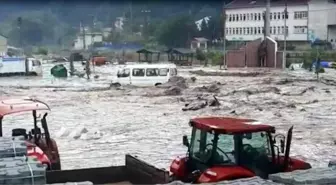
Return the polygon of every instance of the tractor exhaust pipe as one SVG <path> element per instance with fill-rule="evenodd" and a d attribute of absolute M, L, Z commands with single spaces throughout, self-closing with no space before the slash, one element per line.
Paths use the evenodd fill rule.
<path fill-rule="evenodd" d="M 285 153 L 283 167 L 285 171 L 288 167 L 289 163 L 289 158 L 291 143 L 292 139 L 293 125 L 288 131 L 286 142 L 286 148 Z"/>
<path fill-rule="evenodd" d="M 43 128 L 45 133 L 46 143 L 48 147 L 51 146 L 51 142 L 50 135 L 48 128 L 47 122 L 46 120 L 46 116 L 48 115 L 46 112 L 41 120 L 41 124 Z"/>

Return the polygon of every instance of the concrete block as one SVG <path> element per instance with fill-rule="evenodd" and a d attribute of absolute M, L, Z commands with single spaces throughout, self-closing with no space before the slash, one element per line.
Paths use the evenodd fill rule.
<path fill-rule="evenodd" d="M 290 185 L 299 184 L 297 185 L 304 184 L 316 184 L 323 185 L 332 184 L 336 184 L 336 169 L 330 168 L 311 168 L 313 169 L 305 170 L 298 170 L 293 172 L 283 173 L 279 173 L 271 175 L 269 177 L 272 181 Z"/>
<path fill-rule="evenodd" d="M 25 142 L 24 137 L 20 137 L 19 135 L 19 137 L 1 138 L 0 139 L 0 158 L 15 157 L 19 156 L 23 156 L 27 155 L 27 146 Z"/>
<path fill-rule="evenodd" d="M 44 166 L 35 158 L 29 157 L 28 158 L 24 157 L 18 157 L 16 158 L 4 158 L 0 159 L 0 185 L 4 184 L 8 185 L 9 184 L 15 184 L 30 185 L 34 184 L 35 185 L 39 185 L 46 184 L 46 179 L 45 174 L 46 170 Z"/>

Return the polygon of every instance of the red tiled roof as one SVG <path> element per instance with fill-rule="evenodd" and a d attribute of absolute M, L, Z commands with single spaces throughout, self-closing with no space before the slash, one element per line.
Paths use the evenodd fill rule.
<path fill-rule="evenodd" d="M 230 3 L 229 3 L 224 7 L 227 9 L 231 9 L 248 8 L 265 7 L 266 5 L 266 0 L 235 0 Z M 287 1 L 287 6 L 303 5 L 307 5 L 309 1 L 310 0 L 270 0 L 271 2 L 271 6 L 285 6 L 285 2 Z"/>

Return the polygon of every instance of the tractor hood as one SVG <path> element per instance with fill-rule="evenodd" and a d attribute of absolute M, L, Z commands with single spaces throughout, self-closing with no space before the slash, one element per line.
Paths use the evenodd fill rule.
<path fill-rule="evenodd" d="M 229 180 L 239 178 L 251 177 L 255 176 L 255 174 L 248 170 L 244 168 L 237 166 L 217 166 L 209 168 L 202 173 L 198 180 L 198 183 L 205 183 L 216 182 L 225 180 Z"/>

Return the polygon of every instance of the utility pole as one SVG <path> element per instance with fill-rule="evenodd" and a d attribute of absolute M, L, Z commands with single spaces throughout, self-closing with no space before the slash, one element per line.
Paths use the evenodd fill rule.
<path fill-rule="evenodd" d="M 144 33 L 148 31 L 147 28 L 148 30 L 148 23 L 149 15 L 151 12 L 152 11 L 146 8 L 148 7 L 146 7 L 141 11 L 144 15 L 144 22 L 143 31 L 143 35 L 146 41 L 147 39 L 147 35 L 148 37 L 147 33 Z"/>
<path fill-rule="evenodd" d="M 85 29 L 81 22 L 80 23 L 80 30 L 82 30 L 83 38 L 83 47 L 85 51 L 86 49 L 86 38 Z"/>
<path fill-rule="evenodd" d="M 225 6 L 225 2 L 224 0 L 223 7 L 223 59 L 224 69 L 227 70 L 226 54 L 226 11 Z"/>
<path fill-rule="evenodd" d="M 130 19 L 131 25 L 130 23 L 131 27 L 131 33 L 133 36 L 133 13 L 132 4 L 132 0 L 130 3 Z"/>
<path fill-rule="evenodd" d="M 266 3 L 266 9 L 265 16 L 266 20 L 265 18 L 266 23 L 265 26 L 265 30 L 266 34 L 265 35 L 269 37 L 270 35 L 270 0 L 267 0 Z"/>
<path fill-rule="evenodd" d="M 18 17 L 17 21 L 19 32 L 19 47 L 22 48 L 22 33 L 21 29 L 22 23 L 22 18 L 20 17 Z"/>
<path fill-rule="evenodd" d="M 287 26 L 286 21 L 288 17 L 287 4 L 287 0 L 285 0 L 285 8 L 284 13 L 285 17 L 284 18 L 284 42 L 283 57 L 283 62 L 282 67 L 285 68 L 286 66 L 286 56 L 287 56 L 286 52 L 286 48 L 287 42 L 286 44 L 287 38 Z"/>

